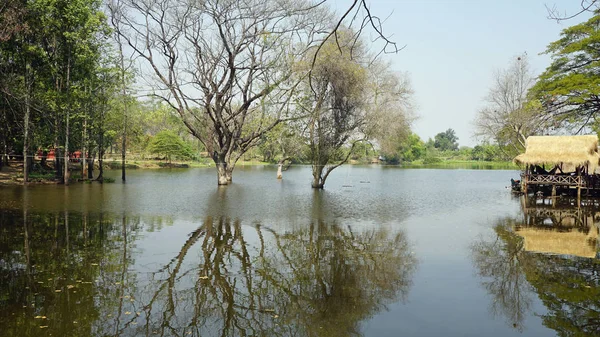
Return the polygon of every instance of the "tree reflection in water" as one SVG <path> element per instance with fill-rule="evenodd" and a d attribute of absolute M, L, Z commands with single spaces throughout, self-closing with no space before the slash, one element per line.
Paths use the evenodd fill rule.
<path fill-rule="evenodd" d="M 143 329 L 159 335 L 280 336 L 337 336 L 360 335 L 360 323 L 382 309 L 389 303 L 407 295 L 416 263 L 403 232 L 392 234 L 384 229 L 355 231 L 348 227 L 316 221 L 303 229 L 282 234 L 260 225 L 242 226 L 241 222 L 221 217 L 214 219 L 208 216 L 202 226 L 192 234 L 179 253 L 167 266 L 153 276 L 153 281 L 148 285 L 155 290 L 145 307 L 146 322 Z M 252 237 L 251 243 L 246 237 Z"/>
<path fill-rule="evenodd" d="M 472 245 L 473 262 L 479 275 L 483 278 L 482 284 L 493 298 L 491 307 L 493 313 L 505 317 L 510 324 L 521 331 L 525 317 L 530 314 L 534 291 L 547 309 L 547 313 L 540 315 L 544 326 L 556 330 L 559 336 L 600 336 L 600 262 L 597 258 L 572 255 L 584 252 L 588 256 L 587 250 L 598 251 L 597 245 L 599 209 L 590 202 L 589 207 L 579 208 L 570 208 L 555 202 L 555 204 L 540 201 L 523 201 L 523 217 L 518 219 L 506 218 L 498 220 L 494 225 L 495 238 L 489 239 L 482 239 Z M 523 236 L 518 235 L 524 230 Z"/>
<path fill-rule="evenodd" d="M 362 226 L 358 229 L 318 220 L 285 232 L 280 232 L 259 224 L 249 225 L 222 216 L 206 217 L 199 227 L 191 233 L 176 255 L 159 269 L 140 263 L 137 259 L 154 260 L 142 256 L 138 244 L 144 240 L 144 234 L 174 223 L 160 218 L 146 218 L 98 213 L 34 213 L 2 212 L 0 217 L 0 330 L 3 336 L 288 336 L 337 336 L 360 335 L 361 323 L 394 302 L 406 298 L 417 263 L 404 233 L 387 229 L 383 226 Z"/>

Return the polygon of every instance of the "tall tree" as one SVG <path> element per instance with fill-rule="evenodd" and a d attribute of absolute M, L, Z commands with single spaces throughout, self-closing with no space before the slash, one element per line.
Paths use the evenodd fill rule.
<path fill-rule="evenodd" d="M 305 94 L 301 97 L 299 106 L 309 114 L 306 133 L 309 149 L 309 160 L 311 161 L 313 178 L 312 183 L 312 188 L 323 188 L 327 178 L 332 171 L 347 161 L 357 143 L 366 140 L 364 134 L 360 132 L 366 121 L 364 88 L 367 84 L 367 74 L 366 65 L 368 61 L 363 45 L 354 44 L 353 34 L 348 30 L 335 43 L 332 39 L 322 47 L 315 63 L 312 68 L 312 75 L 304 89 Z M 351 150 L 345 150 L 348 145 Z"/>
<path fill-rule="evenodd" d="M 479 137 L 499 144 L 512 146 L 516 152 L 524 151 L 527 137 L 543 130 L 543 124 L 539 117 L 539 104 L 528 100 L 527 95 L 529 90 L 535 82 L 535 78 L 528 61 L 527 54 L 515 57 L 507 69 L 495 73 L 493 85 L 489 90 L 486 100 L 486 106 L 478 111 L 475 120 L 475 135 Z"/>
<path fill-rule="evenodd" d="M 554 127 L 567 127 L 578 133 L 585 127 L 598 123 L 597 118 L 600 111 L 600 76 L 597 71 L 600 66 L 600 51 L 597 47 L 600 43 L 600 11 L 596 10 L 593 17 L 586 21 L 563 30 L 560 39 L 550 44 L 547 48 L 546 53 L 551 55 L 553 60 L 551 64 L 540 76 L 538 81 L 532 89 L 532 95 L 540 101 L 549 118 L 553 119 Z"/>
<path fill-rule="evenodd" d="M 450 128 L 445 131 L 436 134 L 434 138 L 434 147 L 440 150 L 445 151 L 454 151 L 458 150 L 458 138 L 455 133 L 453 129 Z"/>
<path fill-rule="evenodd" d="M 312 1 L 262 0 L 208 1 L 202 2 L 192 1 L 156 0 L 144 2 L 124 0 L 119 3 L 124 14 L 118 29 L 124 40 L 149 67 L 155 95 L 161 98 L 175 110 L 193 135 L 201 141 L 216 165 L 219 186 L 229 184 L 236 163 L 244 153 L 259 142 L 261 136 L 287 117 L 288 104 L 299 79 L 293 76 L 296 67 L 294 63 L 314 44 L 329 21 L 314 8 Z M 249 128 L 249 121 L 253 121 L 253 128 Z"/>

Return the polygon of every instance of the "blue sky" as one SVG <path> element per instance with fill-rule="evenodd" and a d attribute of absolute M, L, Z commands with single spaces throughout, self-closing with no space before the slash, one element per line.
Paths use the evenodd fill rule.
<path fill-rule="evenodd" d="M 405 49 L 396 54 L 387 56 L 392 62 L 395 69 L 409 74 L 415 94 L 416 112 L 419 117 L 413 125 L 413 130 L 425 141 L 430 137 L 449 128 L 453 128 L 459 138 L 460 145 L 474 146 L 478 141 L 472 137 L 473 131 L 472 122 L 478 109 L 484 104 L 484 98 L 492 82 L 494 71 L 508 66 L 513 58 L 526 51 L 535 74 L 542 72 L 550 63 L 549 55 L 540 55 L 549 43 L 558 39 L 562 30 L 586 19 L 590 15 L 581 15 L 571 20 L 559 23 L 549 19 L 545 5 L 555 6 L 563 12 L 574 13 L 580 9 L 578 0 L 543 1 L 537 0 L 479 0 L 449 0 L 427 1 L 410 0 L 404 1 L 370 0 L 371 12 L 380 17 L 389 17 L 384 26 L 385 33 L 389 35 L 400 45 L 406 45 Z M 343 0 L 334 0 L 332 7 L 342 8 L 349 1 Z"/>

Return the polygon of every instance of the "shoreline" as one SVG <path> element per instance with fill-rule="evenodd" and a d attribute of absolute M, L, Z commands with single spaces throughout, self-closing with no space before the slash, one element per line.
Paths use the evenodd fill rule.
<path fill-rule="evenodd" d="M 442 161 L 442 162 L 427 164 L 418 162 L 416 163 L 390 164 L 380 163 L 375 165 L 391 167 L 421 169 L 469 169 L 492 170 L 519 170 L 520 168 L 511 162 L 493 162 L 471 161 Z M 131 160 L 126 163 L 126 170 L 154 170 L 180 168 L 182 169 L 195 168 L 204 168 L 215 167 L 211 162 L 174 162 L 169 164 L 162 161 L 142 160 Z M 0 170 L 0 186 L 10 186 L 23 185 L 22 171 L 23 163 L 11 160 L 10 166 L 4 165 Z M 40 185 L 59 184 L 55 179 L 47 179 L 39 176 L 44 173 L 34 172 L 28 185 Z M 261 166 L 278 165 L 275 163 L 270 163 L 259 161 L 241 161 L 236 166 Z M 104 161 L 105 171 L 121 170 L 121 161 Z M 71 183 L 77 183 L 90 182 L 90 180 L 82 179 L 75 175 L 72 179 Z M 374 165 L 374 164 L 354 162 L 350 162 L 344 165 Z M 72 172 L 78 172 L 80 167 L 79 165 L 73 165 Z M 297 165 L 308 166 L 311 164 L 298 164 Z M 45 173 L 49 174 L 54 171 L 48 171 Z"/>

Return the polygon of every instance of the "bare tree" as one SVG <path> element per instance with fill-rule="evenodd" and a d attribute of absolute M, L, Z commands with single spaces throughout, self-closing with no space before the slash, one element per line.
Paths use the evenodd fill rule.
<path fill-rule="evenodd" d="M 232 172 L 237 162 L 248 149 L 257 144 L 261 136 L 289 116 L 290 99 L 302 76 L 292 76 L 298 68 L 295 64 L 309 49 L 319 43 L 331 22 L 325 11 L 315 9 L 316 4 L 306 1 L 277 0 L 265 1 L 253 0 L 203 1 L 147 0 L 143 1 L 121 0 L 118 6 L 122 11 L 119 33 L 127 43 L 145 63 L 151 74 L 147 77 L 155 95 L 161 98 L 175 109 L 191 134 L 203 143 L 216 165 L 219 185 L 229 184 L 232 179 Z"/>
<path fill-rule="evenodd" d="M 376 142 L 380 151 L 384 153 L 393 153 L 397 147 L 407 139 L 411 132 L 411 126 L 414 120 L 417 118 L 413 111 L 414 106 L 412 98 L 413 92 L 408 74 L 395 72 L 391 69 L 391 65 L 386 62 L 374 62 L 368 68 L 370 85 L 368 89 L 367 102 L 369 112 L 366 118 L 365 133 L 368 137 Z"/>
<path fill-rule="evenodd" d="M 545 5 L 548 12 L 548 19 L 556 20 L 558 22 L 571 19 L 576 17 L 584 13 L 589 12 L 594 12 L 600 8 L 600 2 L 597 0 L 580 0 L 580 10 L 574 13 L 569 13 L 562 11 L 555 5 L 551 6 Z"/>
<path fill-rule="evenodd" d="M 527 101 L 527 93 L 536 81 L 525 54 L 515 58 L 509 68 L 497 72 L 494 77 L 494 82 L 486 98 L 487 105 L 478 111 L 474 122 L 476 130 L 474 136 L 504 144 L 509 144 L 519 151 L 525 148 L 526 138 L 530 135 L 537 133 L 543 128 L 535 103 Z"/>
<path fill-rule="evenodd" d="M 307 141 L 309 145 L 309 160 L 311 161 L 313 178 L 312 183 L 312 188 L 323 188 L 328 175 L 335 169 L 347 161 L 357 143 L 367 139 L 359 130 L 364 125 L 366 117 L 364 88 L 367 84 L 366 55 L 363 47 L 354 43 L 353 32 L 347 31 L 335 42 L 329 41 L 320 49 L 318 58 L 311 68 L 312 74 L 310 80 L 300 99 L 300 107 L 309 114 L 306 131 Z M 350 49 L 354 49 L 351 54 Z M 345 148 L 349 145 L 350 149 Z"/>

